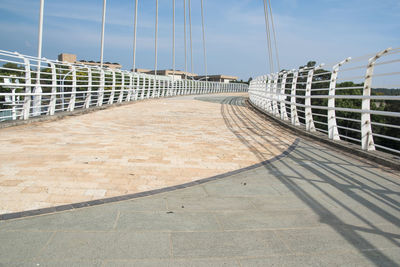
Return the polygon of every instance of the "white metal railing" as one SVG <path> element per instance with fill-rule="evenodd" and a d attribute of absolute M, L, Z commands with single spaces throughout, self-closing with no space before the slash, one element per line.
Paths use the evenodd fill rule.
<path fill-rule="evenodd" d="M 393 49 L 389 48 L 376 54 L 355 58 L 348 58 L 338 63 L 327 65 L 316 66 L 314 62 L 310 62 L 306 66 L 288 71 L 283 71 L 258 77 L 251 82 L 249 88 L 249 97 L 251 102 L 261 109 L 281 119 L 286 120 L 297 126 L 303 125 L 309 132 L 318 131 L 325 133 L 333 140 L 345 140 L 358 143 L 363 150 L 371 151 L 377 149 L 396 154 L 400 154 L 400 48 Z"/>
<path fill-rule="evenodd" d="M 53 115 L 58 112 L 73 111 L 77 109 L 85 109 L 96 106 L 151 98 L 168 97 L 181 95 L 229 92 L 244 92 L 248 90 L 248 85 L 241 83 L 226 83 L 189 80 L 175 80 L 167 76 L 157 76 L 85 65 L 79 64 L 73 64 L 23 55 L 17 53 L 0 50 L 0 121 L 27 119 L 37 116 L 48 115 Z"/>

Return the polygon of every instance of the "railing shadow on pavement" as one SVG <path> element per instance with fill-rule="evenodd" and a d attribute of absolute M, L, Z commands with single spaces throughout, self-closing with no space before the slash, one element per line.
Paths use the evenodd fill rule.
<path fill-rule="evenodd" d="M 392 266 L 398 265 L 380 249 L 362 235 L 368 233 L 383 238 L 396 247 L 400 247 L 400 235 L 386 230 L 381 230 L 382 223 L 388 225 L 400 226 L 400 219 L 396 215 L 400 210 L 400 204 L 393 196 L 399 196 L 399 192 L 389 188 L 400 186 L 397 182 L 385 176 L 368 164 L 350 160 L 326 148 L 307 142 L 301 141 L 297 147 L 281 161 L 267 162 L 262 166 L 266 171 L 281 183 L 295 196 L 309 207 L 320 218 L 320 222 L 327 225 L 346 240 L 353 247 L 372 262 L 377 265 L 384 262 Z M 253 136 L 258 134 L 264 144 L 256 144 L 266 149 L 279 143 L 287 144 L 286 134 L 279 125 L 272 121 L 268 121 L 268 127 L 257 123 L 261 118 L 251 110 L 240 107 L 239 103 L 244 102 L 246 98 L 240 97 L 227 97 L 221 107 L 221 112 L 228 128 L 263 163 L 266 159 L 262 152 L 250 140 L 256 141 Z M 268 131 L 272 127 L 283 134 L 271 137 Z M 317 196 L 325 197 L 335 206 L 334 210 Z M 349 218 L 353 218 L 353 222 L 345 222 Z"/>

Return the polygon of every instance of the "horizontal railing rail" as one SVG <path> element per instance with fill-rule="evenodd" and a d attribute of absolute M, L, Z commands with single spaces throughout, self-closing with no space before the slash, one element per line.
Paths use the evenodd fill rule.
<path fill-rule="evenodd" d="M 103 68 L 81 64 L 74 64 L 23 55 L 18 53 L 0 50 L 0 121 L 19 120 L 26 120 L 33 117 L 48 115 L 53 115 L 58 112 L 71 112 L 77 109 L 86 109 L 92 107 L 152 98 L 169 97 L 181 95 L 232 92 L 244 92 L 248 91 L 248 85 L 243 83 L 226 83 L 173 78 L 168 76 L 143 74 L 116 69 Z"/>
<path fill-rule="evenodd" d="M 296 126 L 305 126 L 306 130 L 311 132 L 318 131 L 325 133 L 331 140 L 345 140 L 358 143 L 363 150 L 372 151 L 376 149 L 395 154 L 400 156 L 400 48 L 393 49 L 389 48 L 376 54 L 354 58 L 348 58 L 338 63 L 316 66 L 314 62 L 298 69 L 287 70 L 258 77 L 251 81 L 249 88 L 249 97 L 251 102 L 259 108 Z"/>

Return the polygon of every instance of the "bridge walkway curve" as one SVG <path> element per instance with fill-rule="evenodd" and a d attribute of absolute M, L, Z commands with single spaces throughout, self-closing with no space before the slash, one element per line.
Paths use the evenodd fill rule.
<path fill-rule="evenodd" d="M 107 266 L 252 266 L 281 265 L 303 266 L 316 265 L 380 265 L 394 266 L 400 264 L 400 182 L 398 174 L 378 167 L 320 144 L 295 136 L 273 122 L 261 118 L 245 106 L 244 95 L 233 94 L 174 98 L 147 101 L 59 121 L 12 128 L 0 131 L 1 144 L 15 144 L 8 147 L 9 156 L 14 155 L 18 142 L 27 141 L 17 149 L 33 149 L 40 136 L 57 133 L 67 139 L 53 139 L 50 143 L 60 146 L 70 143 L 73 149 L 60 162 L 68 160 L 79 166 L 94 166 L 108 174 L 128 167 L 129 163 L 135 163 L 133 170 L 140 166 L 149 171 L 139 181 L 148 187 L 138 189 L 138 183 L 130 188 L 135 178 L 125 178 L 125 188 L 131 199 L 37 216 L 0 221 L 0 246 L 0 266 L 64 265 Z M 2 189 L 8 186 L 11 192 L 14 187 L 7 176 L 22 177 L 16 170 L 19 165 L 9 165 L 6 176 L 3 168 L 0 178 Z M 85 129 L 91 129 L 85 136 L 94 143 L 90 154 L 81 154 L 78 149 L 86 146 L 78 136 Z M 101 148 L 113 157 L 94 159 L 88 157 Z M 172 155 L 157 154 L 152 150 L 167 145 Z M 155 134 L 152 126 L 154 119 L 161 130 Z M 42 166 L 36 177 L 45 174 L 48 167 Z M 162 175 L 175 179 L 171 184 L 161 179 Z M 46 157 L 43 152 L 34 163 L 45 161 Z M 112 178 L 105 178 L 101 184 L 114 184 Z M 186 173 L 185 164 L 196 167 Z M 151 194 L 133 193 L 153 189 Z M 168 160 L 169 170 L 159 160 Z M 147 148 L 154 157 L 144 156 Z M 20 168 L 30 168 L 26 160 Z M 136 154 L 139 161 L 129 162 Z M 119 136 L 119 132 L 125 132 L 127 136 Z M 7 162 L 7 158 L 3 155 L 2 162 Z M 117 158 L 127 153 L 127 158 Z M 113 146 L 119 141 L 119 149 Z M 106 126 L 100 119 L 108 122 Z M 27 136 L 36 133 L 27 140 Z"/>

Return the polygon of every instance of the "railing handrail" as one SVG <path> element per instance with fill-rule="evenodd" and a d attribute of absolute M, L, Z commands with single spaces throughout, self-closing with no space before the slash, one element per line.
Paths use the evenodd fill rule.
<path fill-rule="evenodd" d="M 400 64 L 400 48 L 389 48 L 367 57 L 347 58 L 341 62 L 326 66 L 312 66 L 260 76 L 251 81 L 249 88 L 249 98 L 252 103 L 263 110 L 291 123 L 297 126 L 304 125 L 307 131 L 319 131 L 327 134 L 330 139 L 335 140 L 344 139 L 359 142 L 363 150 L 372 151 L 378 148 L 390 153 L 400 154 L 400 125 L 400 76 L 400 72 L 394 71 Z M 395 95 L 385 95 L 389 90 L 394 90 Z M 346 77 L 339 76 L 346 71 Z M 366 65 L 360 65 L 363 60 Z M 395 69 L 392 64 L 397 64 Z M 379 92 L 374 94 L 374 90 Z M 341 113 L 338 117 L 336 113 Z M 375 71 L 379 68 L 380 72 Z M 338 81 L 342 81 L 339 85 Z"/>
<path fill-rule="evenodd" d="M 248 91 L 248 85 L 243 83 L 224 83 L 218 82 L 177 79 L 168 76 L 139 73 L 116 69 L 82 64 L 76 64 L 43 58 L 39 58 L 8 51 L 0 50 L 0 121 L 22 119 L 26 120 L 32 117 L 46 115 L 53 115 L 58 112 L 65 111 L 73 111 L 77 109 L 86 109 L 93 106 L 101 106 L 105 104 L 111 104 L 151 98 L 168 97 L 181 95 L 230 92 L 244 92 Z"/>

